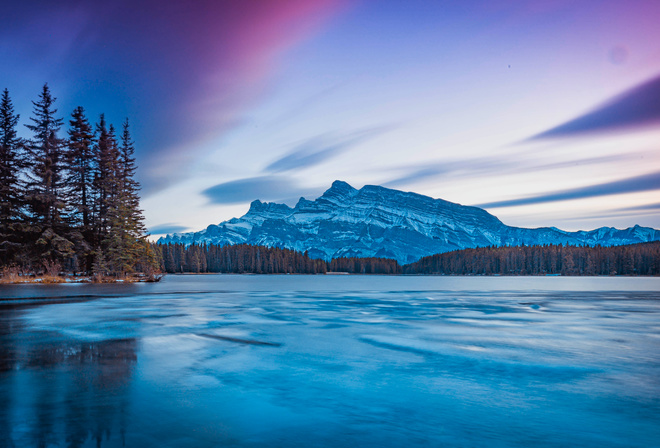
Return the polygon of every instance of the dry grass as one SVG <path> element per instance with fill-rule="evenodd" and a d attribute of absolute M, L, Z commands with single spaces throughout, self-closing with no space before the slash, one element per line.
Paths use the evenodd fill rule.
<path fill-rule="evenodd" d="M 55 284 L 60 283 L 64 283 L 67 281 L 63 278 L 58 276 L 46 275 L 41 276 L 29 275 L 17 275 L 13 273 L 6 274 L 8 273 L 3 272 L 0 278 L 0 284 L 11 284 L 32 283 Z"/>
<path fill-rule="evenodd" d="M 2 269 L 0 279 L 0 284 L 5 284 L 18 283 L 22 282 L 23 278 L 21 277 L 21 273 L 19 269 L 15 267 L 6 267 Z"/>
<path fill-rule="evenodd" d="M 10 284 L 33 283 L 54 284 L 66 282 L 66 279 L 58 274 L 59 266 L 53 264 L 46 266 L 46 272 L 40 276 L 33 273 L 27 273 L 15 266 L 3 268 L 0 272 L 0 284 Z"/>
<path fill-rule="evenodd" d="M 0 284 L 16 284 L 27 283 L 36 284 L 85 283 L 124 283 L 147 282 L 158 282 L 163 274 L 154 274 L 150 275 L 140 274 L 122 276 L 102 275 L 98 274 L 90 277 L 58 275 L 59 265 L 45 266 L 47 271 L 39 275 L 32 273 L 26 273 L 16 267 L 6 267 L 0 270 Z"/>
<path fill-rule="evenodd" d="M 96 274 L 92 276 L 92 282 L 95 283 L 113 283 L 117 282 L 117 277 L 98 274 Z"/>
<path fill-rule="evenodd" d="M 42 275 L 44 276 L 36 277 L 34 281 L 40 283 L 49 284 L 64 283 L 67 281 L 63 278 L 58 276 L 48 275 Z"/>

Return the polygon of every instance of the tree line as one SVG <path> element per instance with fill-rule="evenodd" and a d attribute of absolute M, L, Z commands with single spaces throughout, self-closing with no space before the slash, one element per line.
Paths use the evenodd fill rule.
<path fill-rule="evenodd" d="M 273 274 L 293 273 L 302 274 L 314 274 L 325 273 L 327 270 L 326 261 L 310 258 L 307 254 L 283 248 L 259 246 L 244 244 L 220 246 L 216 245 L 198 245 L 194 244 L 187 247 L 182 244 L 170 244 L 159 245 L 162 252 L 163 270 L 168 273 L 240 273 Z"/>
<path fill-rule="evenodd" d="M 162 253 L 163 271 L 170 273 L 245 273 L 268 274 L 284 273 L 307 274 L 321 274 L 329 272 L 342 272 L 358 274 L 493 275 L 660 275 L 660 241 L 623 246 L 603 247 L 564 246 L 559 245 L 500 247 L 487 247 L 461 250 L 425 257 L 414 263 L 401 266 L 395 260 L 383 258 L 336 258 L 329 261 L 310 258 L 307 254 L 287 249 L 243 244 L 230 246 L 167 244 L 159 246 Z"/>
<path fill-rule="evenodd" d="M 396 260 L 377 258 L 338 258 L 328 262 L 324 260 L 310 258 L 308 254 L 288 249 L 244 244 L 219 246 L 220 245 L 200 245 L 194 244 L 187 247 L 183 244 L 174 244 L 170 243 L 159 246 L 162 252 L 162 269 L 168 273 L 243 273 L 266 274 L 323 274 L 330 271 L 339 272 L 369 274 L 394 274 L 402 272 Z"/>
<path fill-rule="evenodd" d="M 101 114 L 94 126 L 88 120 L 83 107 L 78 107 L 71 113 L 66 132 L 62 130 L 64 122 L 54 105 L 56 100 L 46 83 L 33 105 L 33 113 L 26 127 L 32 137 L 22 138 L 18 136 L 19 115 L 15 113 L 9 92 L 5 89 L 0 100 L 0 267 L 14 267 L 30 273 L 58 270 L 119 276 L 137 272 L 154 273 L 160 266 L 159 254 L 146 239 L 139 195 L 140 186 L 135 177 L 137 168 L 134 145 L 128 120 L 124 121 L 119 132 Z"/>
<path fill-rule="evenodd" d="M 393 259 L 369 257 L 367 258 L 345 257 L 333 258 L 328 264 L 328 270 L 334 272 L 342 272 L 360 274 L 402 274 L 402 267 Z"/>
<path fill-rule="evenodd" d="M 660 241 L 628 245 L 607 247 L 597 247 L 560 245 L 500 247 L 487 247 L 461 250 L 425 257 L 416 262 L 403 267 L 403 273 L 408 274 L 488 275 L 660 275 Z"/>

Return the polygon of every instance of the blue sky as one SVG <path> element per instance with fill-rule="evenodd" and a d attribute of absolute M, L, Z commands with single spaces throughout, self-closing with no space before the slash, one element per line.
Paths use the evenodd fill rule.
<path fill-rule="evenodd" d="M 149 2 L 20 1 L 5 7 L 11 25 L 0 30 L 1 87 L 8 88 L 24 124 L 41 85 L 47 81 L 57 98 L 61 115 L 67 117 L 76 105 L 84 106 L 94 121 L 102 111 L 117 125 L 127 116 L 134 124 L 147 225 L 155 232 L 197 229 L 246 213 L 251 199 L 294 203 L 301 196 L 314 199 L 337 178 L 355 185 L 377 184 L 486 208 L 509 225 L 558 227 L 570 230 L 639 224 L 659 228 L 660 143 L 660 3 L 653 1 L 408 1 L 290 0 L 242 2 Z"/>

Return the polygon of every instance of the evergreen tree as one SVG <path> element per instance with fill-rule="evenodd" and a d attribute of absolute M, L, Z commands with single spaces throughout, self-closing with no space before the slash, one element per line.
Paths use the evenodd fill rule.
<path fill-rule="evenodd" d="M 86 271 L 91 271 L 93 267 L 93 253 L 91 249 L 94 245 L 94 231 L 93 198 L 94 180 L 98 166 L 93 147 L 94 134 L 82 107 L 77 107 L 71 115 L 68 144 L 68 150 L 66 154 L 66 162 L 69 179 L 68 185 L 69 191 L 69 199 L 71 207 L 71 224 L 77 228 L 82 238 L 79 253 L 85 260 L 84 267 Z"/>
<path fill-rule="evenodd" d="M 127 272 L 132 272 L 131 268 L 133 257 L 129 247 L 123 221 L 121 165 L 115 130 L 113 125 L 109 125 L 103 147 L 99 151 L 100 156 L 101 190 L 102 206 L 101 220 L 102 224 L 101 235 L 101 246 L 105 253 L 110 272 L 123 276 Z M 104 125 L 104 116 L 102 120 Z"/>
<path fill-rule="evenodd" d="M 52 95 L 47 84 L 45 84 L 37 102 L 33 102 L 34 117 L 30 117 L 33 124 L 25 126 L 33 133 L 33 137 L 26 146 L 28 162 L 26 195 L 29 209 L 33 250 L 33 261 L 41 263 L 46 260 L 57 261 L 66 260 L 73 255 L 74 244 L 64 236 L 69 227 L 66 218 L 65 181 L 63 163 L 63 140 L 57 136 L 62 124 L 62 118 L 56 118 L 57 110 L 53 106 L 56 99 Z"/>
<path fill-rule="evenodd" d="M 97 165 L 93 147 L 94 133 L 82 107 L 77 107 L 71 115 L 68 144 L 68 151 L 65 155 L 69 174 L 70 200 L 74 207 L 72 218 L 72 224 L 79 226 L 86 232 L 91 229 L 93 221 L 93 183 L 97 169 Z"/>
<path fill-rule="evenodd" d="M 69 272 L 79 270 L 82 256 L 85 270 L 94 272 L 101 278 L 139 271 L 154 279 L 164 264 L 161 251 L 148 242 L 139 200 L 140 185 L 135 178 L 137 168 L 128 120 L 124 124 L 119 140 L 112 125 L 107 125 L 103 114 L 94 133 L 82 107 L 77 107 L 71 115 L 67 140 L 61 139 L 59 134 L 63 121 L 57 114 L 49 87 L 45 84 L 34 106 L 30 124 L 25 126 L 33 133 L 31 139 L 24 141 L 18 138 L 16 129 L 19 117 L 15 113 L 7 89 L 0 97 L 0 268 L 15 263 L 36 273 L 46 271 L 50 274 L 59 272 L 60 267 Z M 203 253 L 198 253 L 199 270 L 206 270 L 206 259 Z"/>
<path fill-rule="evenodd" d="M 116 189 L 116 168 L 118 157 L 116 142 L 112 130 L 107 127 L 105 117 L 102 113 L 96 127 L 97 138 L 94 150 L 98 168 L 93 182 L 95 194 L 94 213 L 96 217 L 96 242 L 99 243 L 107 237 L 109 217 L 109 211 L 113 202 Z"/>
<path fill-rule="evenodd" d="M 119 160 L 120 171 L 119 174 L 121 189 L 120 193 L 124 216 L 124 226 L 134 239 L 141 239 L 146 233 L 146 228 L 144 224 L 144 219 L 140 205 L 140 200 L 139 196 L 140 184 L 135 178 L 137 168 L 135 156 L 135 150 L 130 131 L 129 122 L 127 118 L 123 124 L 120 149 Z"/>
<path fill-rule="evenodd" d="M 0 100 L 0 263 L 6 265 L 13 261 L 15 255 L 20 247 L 19 228 L 24 216 L 22 216 L 22 197 L 21 184 L 19 175 L 22 164 L 20 151 L 21 141 L 17 136 L 16 130 L 20 116 L 15 114 L 12 102 L 7 89 L 5 89 Z"/>
<path fill-rule="evenodd" d="M 144 219 L 140 207 L 138 194 L 140 186 L 134 177 L 137 169 L 134 153 L 134 144 L 131 137 L 128 120 L 124 122 L 119 146 L 117 143 L 112 125 L 105 132 L 105 123 L 103 117 L 99 127 L 99 154 L 100 158 L 99 181 L 101 204 L 101 220 L 103 224 L 101 235 L 101 246 L 105 253 L 108 266 L 114 274 L 122 276 L 140 269 L 144 271 L 155 272 L 160 268 L 160 259 L 153 255 L 153 250 L 145 238 L 146 229 L 143 223 Z"/>

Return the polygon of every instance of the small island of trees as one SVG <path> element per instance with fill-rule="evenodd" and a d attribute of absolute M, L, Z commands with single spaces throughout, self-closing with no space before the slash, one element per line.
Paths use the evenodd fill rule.
<path fill-rule="evenodd" d="M 15 282 L 37 277 L 43 281 L 61 281 L 60 272 L 93 277 L 97 281 L 121 279 L 156 279 L 161 265 L 160 254 L 147 240 L 139 196 L 140 185 L 135 178 L 136 169 L 135 150 L 128 120 L 124 121 L 119 132 L 101 115 L 93 127 L 80 106 L 71 113 L 66 134 L 62 130 L 64 120 L 57 115 L 56 100 L 46 83 L 33 106 L 33 113 L 26 127 L 32 137 L 24 139 L 18 136 L 19 115 L 15 113 L 8 89 L 4 90 L 0 99 L 0 267 L 3 281 Z"/>

